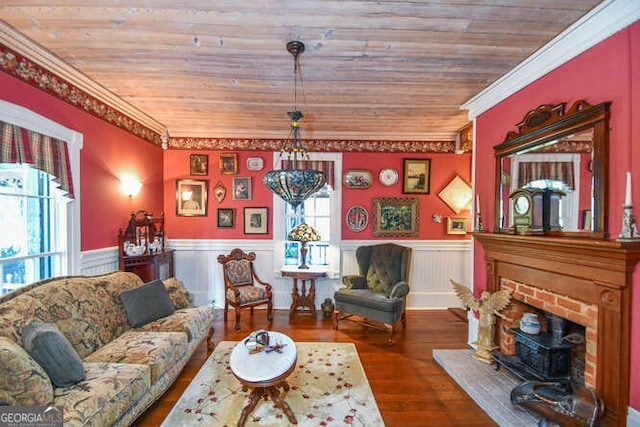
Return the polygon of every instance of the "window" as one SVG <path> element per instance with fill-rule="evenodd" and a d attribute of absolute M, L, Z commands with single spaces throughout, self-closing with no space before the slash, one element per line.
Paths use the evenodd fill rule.
<path fill-rule="evenodd" d="M 289 204 L 285 204 L 285 234 L 301 223 L 305 223 L 315 229 L 320 235 L 320 241 L 308 242 L 307 246 L 308 250 L 307 260 L 307 264 L 311 266 L 326 266 L 329 264 L 328 251 L 330 246 L 331 228 L 331 195 L 332 189 L 326 185 L 302 203 L 297 209 L 293 209 Z M 292 265 L 297 266 L 303 261 L 299 259 L 299 249 L 300 243 L 288 241 L 285 244 L 285 265 Z"/>
<path fill-rule="evenodd" d="M 51 176 L 26 164 L 8 163 L 0 163 L 0 222 L 2 229 L 0 236 L 0 294 L 4 294 L 34 281 L 53 276 L 79 274 L 80 255 L 79 160 L 83 136 L 25 108 L 5 101 L 0 101 L 0 121 L 34 131 L 64 141 L 67 145 L 72 178 L 75 185 L 75 201 L 65 197 Z"/>
<path fill-rule="evenodd" d="M 29 283 L 42 279 L 62 274 L 61 263 L 65 251 L 61 244 L 67 240 L 58 234 L 60 228 L 56 225 L 63 222 L 58 219 L 64 214 L 66 201 L 50 175 L 24 164 L 13 164 L 1 163 L 0 168 L 0 207 L 0 224 L 3 224 L 3 232 L 0 238 L 0 294 L 5 294 Z"/>
<path fill-rule="evenodd" d="M 321 241 L 308 243 L 307 265 L 326 267 L 329 275 L 339 275 L 340 269 L 341 215 L 341 180 L 339 176 L 342 166 L 342 153 L 312 153 L 311 157 L 315 160 L 332 161 L 334 164 L 333 171 L 339 178 L 334 177 L 334 189 L 326 186 L 309 198 L 295 210 L 279 197 L 274 195 L 274 242 L 275 246 L 274 261 L 274 268 L 279 271 L 283 265 L 295 266 L 299 265 L 299 242 L 287 242 L 287 234 L 294 227 L 302 222 L 306 223 L 316 229 L 320 233 Z M 280 158 L 279 153 L 274 153 L 274 165 L 280 167 Z"/>

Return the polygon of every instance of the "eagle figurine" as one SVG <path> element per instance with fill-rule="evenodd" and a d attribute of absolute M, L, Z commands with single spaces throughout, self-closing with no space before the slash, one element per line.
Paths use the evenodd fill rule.
<path fill-rule="evenodd" d="M 471 290 L 467 287 L 450 279 L 452 285 L 456 294 L 462 301 L 466 307 L 479 313 L 478 340 L 472 344 L 477 346 L 476 351 L 472 357 L 489 364 L 495 363 L 491 352 L 498 347 L 494 345 L 495 323 L 495 314 L 503 318 L 505 317 L 500 313 L 509 305 L 512 289 L 505 289 L 491 293 L 487 291 L 482 292 L 480 298 L 476 298 Z"/>

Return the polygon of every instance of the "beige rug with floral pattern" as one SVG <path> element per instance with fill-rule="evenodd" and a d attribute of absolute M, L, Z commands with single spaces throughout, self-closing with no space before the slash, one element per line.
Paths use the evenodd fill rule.
<path fill-rule="evenodd" d="M 385 426 L 374 398 L 354 344 L 347 343 L 297 342 L 298 355 L 297 366 L 287 380 L 291 390 L 282 393 L 284 398 L 291 408 L 300 426 Z M 229 357 L 236 342 L 224 341 L 219 344 L 188 387 L 163 423 L 163 427 L 196 425 L 223 426 L 236 426 L 240 413 L 248 401 L 250 390 L 243 391 L 241 383 L 234 377 L 229 367 Z M 285 414 L 269 400 L 261 400 L 247 420 L 246 426 L 284 426 L 291 425 Z"/>

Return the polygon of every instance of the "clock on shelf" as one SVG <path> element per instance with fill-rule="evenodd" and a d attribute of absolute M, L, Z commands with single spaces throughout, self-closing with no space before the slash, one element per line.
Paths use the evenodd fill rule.
<path fill-rule="evenodd" d="M 514 233 L 522 235 L 541 234 L 544 232 L 543 225 L 543 197 L 544 191 L 540 190 L 518 189 L 509 196 L 511 201 L 514 229 Z"/>

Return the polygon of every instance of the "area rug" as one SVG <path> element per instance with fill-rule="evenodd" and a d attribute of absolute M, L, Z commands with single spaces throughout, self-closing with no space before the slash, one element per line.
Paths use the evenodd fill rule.
<path fill-rule="evenodd" d="M 291 408 L 300 426 L 385 426 L 362 366 L 354 343 L 298 342 L 297 346 L 298 354 L 297 366 L 287 380 L 291 390 L 282 393 L 284 398 Z M 163 427 L 198 425 L 235 426 L 242 410 L 248 402 L 250 390 L 243 391 L 241 384 L 232 373 L 229 366 L 229 357 L 236 342 L 224 341 L 219 343 L 162 424 Z M 269 400 L 261 400 L 248 418 L 246 426 L 284 426 L 291 425 L 285 414 Z"/>

